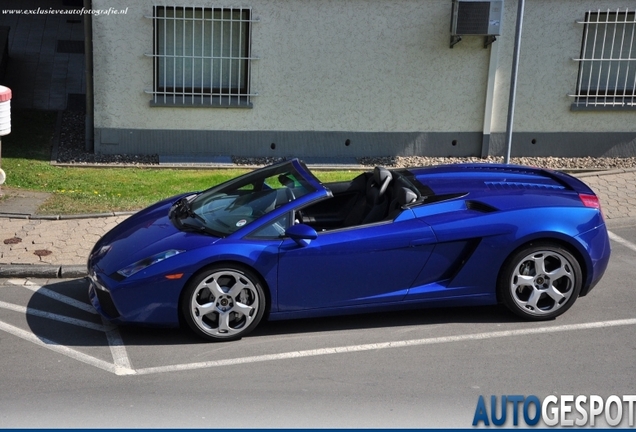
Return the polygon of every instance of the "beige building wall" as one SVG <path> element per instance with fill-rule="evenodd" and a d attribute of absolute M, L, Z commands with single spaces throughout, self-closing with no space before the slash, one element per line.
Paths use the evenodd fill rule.
<path fill-rule="evenodd" d="M 484 87 L 487 71 L 488 51 L 481 48 L 479 38 L 464 42 L 453 50 L 449 50 L 450 1 L 361 0 L 258 0 L 249 2 L 254 15 L 261 22 L 253 24 L 252 51 L 261 59 L 253 62 L 252 90 L 260 94 L 253 99 L 254 109 L 222 109 L 150 108 L 150 96 L 143 91 L 152 88 L 153 60 L 143 55 L 153 50 L 153 21 L 143 16 L 152 16 L 152 2 L 141 2 L 93 0 L 93 8 L 129 7 L 127 15 L 97 17 L 94 21 L 94 45 L 96 126 L 102 127 L 249 130 L 340 130 L 385 131 L 451 130 L 458 127 L 457 118 L 462 119 L 460 130 L 473 131 L 479 129 L 483 117 Z M 184 0 L 178 5 L 191 6 L 216 6 L 216 2 Z M 224 1 L 223 6 L 246 6 L 242 1 Z"/>
<path fill-rule="evenodd" d="M 572 58 L 579 58 L 582 44 L 583 26 L 575 21 L 584 21 L 586 12 L 619 8 L 623 11 L 631 5 L 631 10 L 636 9 L 636 2 L 585 0 L 526 0 L 521 45 L 514 130 L 520 132 L 635 132 L 636 111 L 601 111 L 571 112 L 570 106 L 574 99 L 567 96 L 576 90 L 578 65 Z M 510 73 L 514 43 L 514 25 L 517 15 L 517 1 L 506 0 L 505 33 L 500 40 L 502 45 L 498 71 L 497 108 L 494 130 L 505 131 L 506 113 L 508 104 Z"/>
<path fill-rule="evenodd" d="M 230 133 L 273 132 L 265 138 L 288 143 L 282 152 L 294 153 L 292 139 L 316 140 L 318 144 L 298 149 L 309 153 L 318 145 L 320 154 L 386 154 L 479 155 L 485 119 L 490 121 L 495 142 L 489 153 L 501 153 L 507 115 L 517 1 L 504 0 L 503 32 L 493 47 L 483 48 L 483 37 L 466 37 L 451 50 L 450 41 L 451 0 L 225 0 L 222 4 L 211 0 L 181 0 L 177 6 L 252 7 L 252 16 L 260 21 L 252 26 L 252 54 L 260 58 L 252 63 L 251 92 L 258 92 L 251 108 L 215 108 L 151 107 L 148 92 L 153 86 L 153 58 L 144 55 L 153 51 L 152 1 L 131 2 L 124 0 L 93 0 L 93 9 L 129 8 L 125 15 L 95 16 L 93 22 L 96 151 L 106 152 L 170 152 L 168 142 L 149 149 L 150 136 L 143 131 L 165 132 L 163 136 L 177 137 L 177 131 L 214 131 L 215 135 L 190 134 L 173 152 L 233 152 L 238 144 L 229 142 Z M 598 150 L 605 155 L 622 148 L 633 153 L 632 134 L 636 134 L 634 111 L 570 111 L 571 94 L 576 88 L 578 65 L 572 58 L 579 56 L 583 27 L 574 21 L 583 19 L 588 9 L 625 7 L 624 1 L 552 0 L 526 0 L 514 127 L 520 135 L 520 152 L 547 152 L 555 142 L 563 143 L 561 154 L 576 146 L 582 132 L 596 134 L 575 151 L 592 152 L 600 133 L 622 133 L 619 140 Z M 367 148 L 330 150 L 329 138 L 339 141 L 356 134 L 369 141 Z M 496 72 L 492 112 L 485 111 L 488 74 Z M 243 134 L 241 140 L 255 142 L 236 153 L 264 153 L 257 136 Z M 203 137 L 219 143 L 217 147 L 187 145 Z M 541 136 L 541 143 L 551 143 L 543 149 L 528 142 L 532 136 Z M 492 53 L 496 54 L 496 71 L 488 71 Z"/>

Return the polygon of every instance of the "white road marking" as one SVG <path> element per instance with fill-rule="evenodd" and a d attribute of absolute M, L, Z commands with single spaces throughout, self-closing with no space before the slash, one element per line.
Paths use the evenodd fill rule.
<path fill-rule="evenodd" d="M 625 319 L 621 320 L 605 321 L 586 323 L 505 331 L 492 332 L 409 340 L 385 342 L 369 344 L 326 348 L 247 357 L 204 362 L 154 367 L 138 369 L 134 372 L 138 375 L 190 370 L 271 361 L 337 354 L 406 347 L 467 341 L 482 340 L 506 337 L 543 334 L 579 330 L 604 328 L 620 326 L 636 325 L 636 319 Z"/>
<path fill-rule="evenodd" d="M 96 324 L 8 303 L 0 302 L 0 307 L 40 316 L 86 327 L 86 323 L 96 330 L 105 332 L 114 362 L 112 364 L 72 349 L 0 321 L 0 329 L 28 341 L 109 372 L 119 375 L 140 375 L 181 371 L 272 361 L 328 355 L 417 346 L 521 336 L 613 327 L 636 325 L 636 318 L 565 325 L 479 333 L 419 339 L 391 341 L 370 344 L 323 348 L 257 356 L 243 357 L 212 361 L 133 369 L 122 339 L 116 327 Z M 610 238 L 636 251 L 635 245 L 610 232 Z M 34 291 L 39 292 L 44 288 L 39 287 Z M 74 300 L 60 294 L 59 296 Z"/>
<path fill-rule="evenodd" d="M 107 326 L 86 321 L 48 312 L 13 304 L 0 301 L 0 308 L 23 313 L 28 315 L 37 316 L 69 324 L 86 328 L 103 332 L 107 332 L 113 328 L 113 325 Z"/>
<path fill-rule="evenodd" d="M 6 332 L 25 340 L 58 353 L 87 364 L 117 375 L 128 375 L 136 373 L 132 370 L 127 370 L 116 365 L 96 358 L 70 348 L 66 346 L 60 345 L 53 341 L 33 335 L 33 333 L 25 331 L 0 320 L 0 329 Z"/>
<path fill-rule="evenodd" d="M 90 364 L 94 363 L 91 359 L 101 363 L 97 367 L 119 375 L 127 375 L 134 374 L 126 349 L 117 327 L 102 319 L 103 325 L 48 312 L 0 301 L 0 308 L 16 311 L 30 315 L 37 316 L 69 324 L 104 332 L 106 336 L 114 363 L 111 364 L 39 337 L 32 333 L 24 331 L 5 323 L 0 322 L 12 330 L 8 332 L 32 342 L 36 340 L 46 340 L 46 345 L 38 344 L 51 349 L 50 343 L 59 348 L 53 350 Z M 95 314 L 98 314 L 92 306 L 72 298 L 35 284 L 28 280 L 18 279 L 12 279 L 8 282 L 14 285 L 21 286 L 30 290 L 79 309 Z M 86 356 L 90 361 L 83 360 L 77 356 Z M 101 366 L 105 364 L 110 365 L 106 369 Z M 68 349 L 60 351 L 60 347 Z M 29 334 L 34 337 L 24 337 Z"/>
<path fill-rule="evenodd" d="M 44 287 L 34 284 L 29 281 L 24 282 L 16 279 L 8 280 L 8 282 L 14 285 L 18 285 L 37 293 L 43 295 L 61 302 L 81 310 L 97 315 L 97 311 L 92 306 L 88 304 L 62 294 L 56 292 Z"/>
<path fill-rule="evenodd" d="M 97 324 L 87 323 L 91 325 L 86 325 L 84 321 L 74 319 L 57 315 L 55 318 L 43 315 L 41 311 L 35 311 L 34 315 L 42 316 L 64 322 L 98 330 L 105 332 L 108 341 L 115 365 L 130 369 L 131 365 L 126 349 L 117 327 L 110 324 L 102 319 L 103 327 Z M 18 280 L 9 280 L 9 282 L 15 285 L 19 285 L 36 293 L 41 294 L 53 299 L 74 307 L 94 314 L 98 314 L 92 305 L 87 304 L 67 296 L 35 284 L 30 281 Z"/>
<path fill-rule="evenodd" d="M 632 251 L 636 251 L 636 244 L 630 242 L 617 235 L 610 231 L 608 231 L 608 235 L 610 239 L 632 250 Z"/>
<path fill-rule="evenodd" d="M 113 359 L 115 365 L 125 370 L 132 370 L 132 366 L 123 341 L 117 327 L 111 325 L 111 328 L 105 332 Z M 107 321 L 102 318 L 104 325 L 108 325 Z"/>

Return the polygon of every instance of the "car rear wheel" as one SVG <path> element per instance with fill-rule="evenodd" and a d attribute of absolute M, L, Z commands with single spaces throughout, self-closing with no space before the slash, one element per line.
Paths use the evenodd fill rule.
<path fill-rule="evenodd" d="M 187 287 L 181 302 L 181 309 L 186 322 L 195 333 L 206 339 L 216 341 L 225 341 L 239 339 L 250 332 L 258 325 L 264 314 L 266 301 L 259 279 L 249 270 L 237 267 L 227 266 L 217 266 L 208 269 L 191 281 Z"/>
<path fill-rule="evenodd" d="M 531 244 L 512 255 L 503 266 L 498 283 L 499 295 L 507 307 L 514 313 L 526 319 L 535 321 L 552 319 L 562 314 L 571 307 L 579 295 L 582 284 L 582 273 L 580 265 L 576 259 L 568 250 L 554 243 L 545 242 L 543 243 Z"/>

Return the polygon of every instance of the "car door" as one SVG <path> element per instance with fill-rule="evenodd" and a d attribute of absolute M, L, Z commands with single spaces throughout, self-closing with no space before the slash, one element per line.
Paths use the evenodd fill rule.
<path fill-rule="evenodd" d="M 435 236 L 429 226 L 414 218 L 411 210 L 406 210 L 396 221 L 322 232 L 306 246 L 301 246 L 291 239 L 284 239 L 279 249 L 278 294 L 278 310 L 282 312 L 321 308 L 335 308 L 380 303 L 398 302 L 404 298 L 409 288 L 425 264 L 435 243 Z"/>

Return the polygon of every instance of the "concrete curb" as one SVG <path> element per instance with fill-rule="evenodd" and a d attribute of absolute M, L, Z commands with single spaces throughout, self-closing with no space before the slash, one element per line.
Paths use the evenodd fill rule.
<path fill-rule="evenodd" d="M 0 278 L 12 278 L 16 277 L 27 278 L 79 278 L 87 276 L 87 268 L 83 265 L 37 265 L 39 264 L 26 265 L 0 264 Z"/>
<path fill-rule="evenodd" d="M 72 168 L 127 168 L 162 169 L 215 169 L 252 170 L 261 168 L 267 165 L 242 165 L 232 164 L 210 163 L 199 164 L 197 163 L 173 163 L 151 164 L 128 164 L 124 163 L 120 164 L 92 163 L 62 163 L 51 161 L 52 166 Z M 565 168 L 561 169 L 551 168 L 545 168 L 547 169 L 566 172 L 578 176 L 604 175 L 617 174 L 635 171 L 636 168 Z M 334 163 L 332 164 L 306 164 L 312 170 L 320 170 L 324 171 L 341 170 L 371 170 L 374 168 L 369 165 L 353 164 L 342 164 Z"/>
<path fill-rule="evenodd" d="M 138 212 L 136 211 L 130 211 L 128 212 L 113 212 L 101 213 L 87 214 L 65 215 L 36 215 L 13 213 L 4 213 L 0 212 L 0 218 L 26 219 L 31 220 L 63 220 L 82 219 L 99 218 L 123 216 L 129 216 Z"/>
<path fill-rule="evenodd" d="M 626 168 L 624 169 L 613 169 L 601 170 L 585 172 L 577 173 L 575 172 L 570 174 L 579 178 L 586 177 L 612 175 L 628 173 L 632 172 L 636 172 L 636 168 Z"/>

